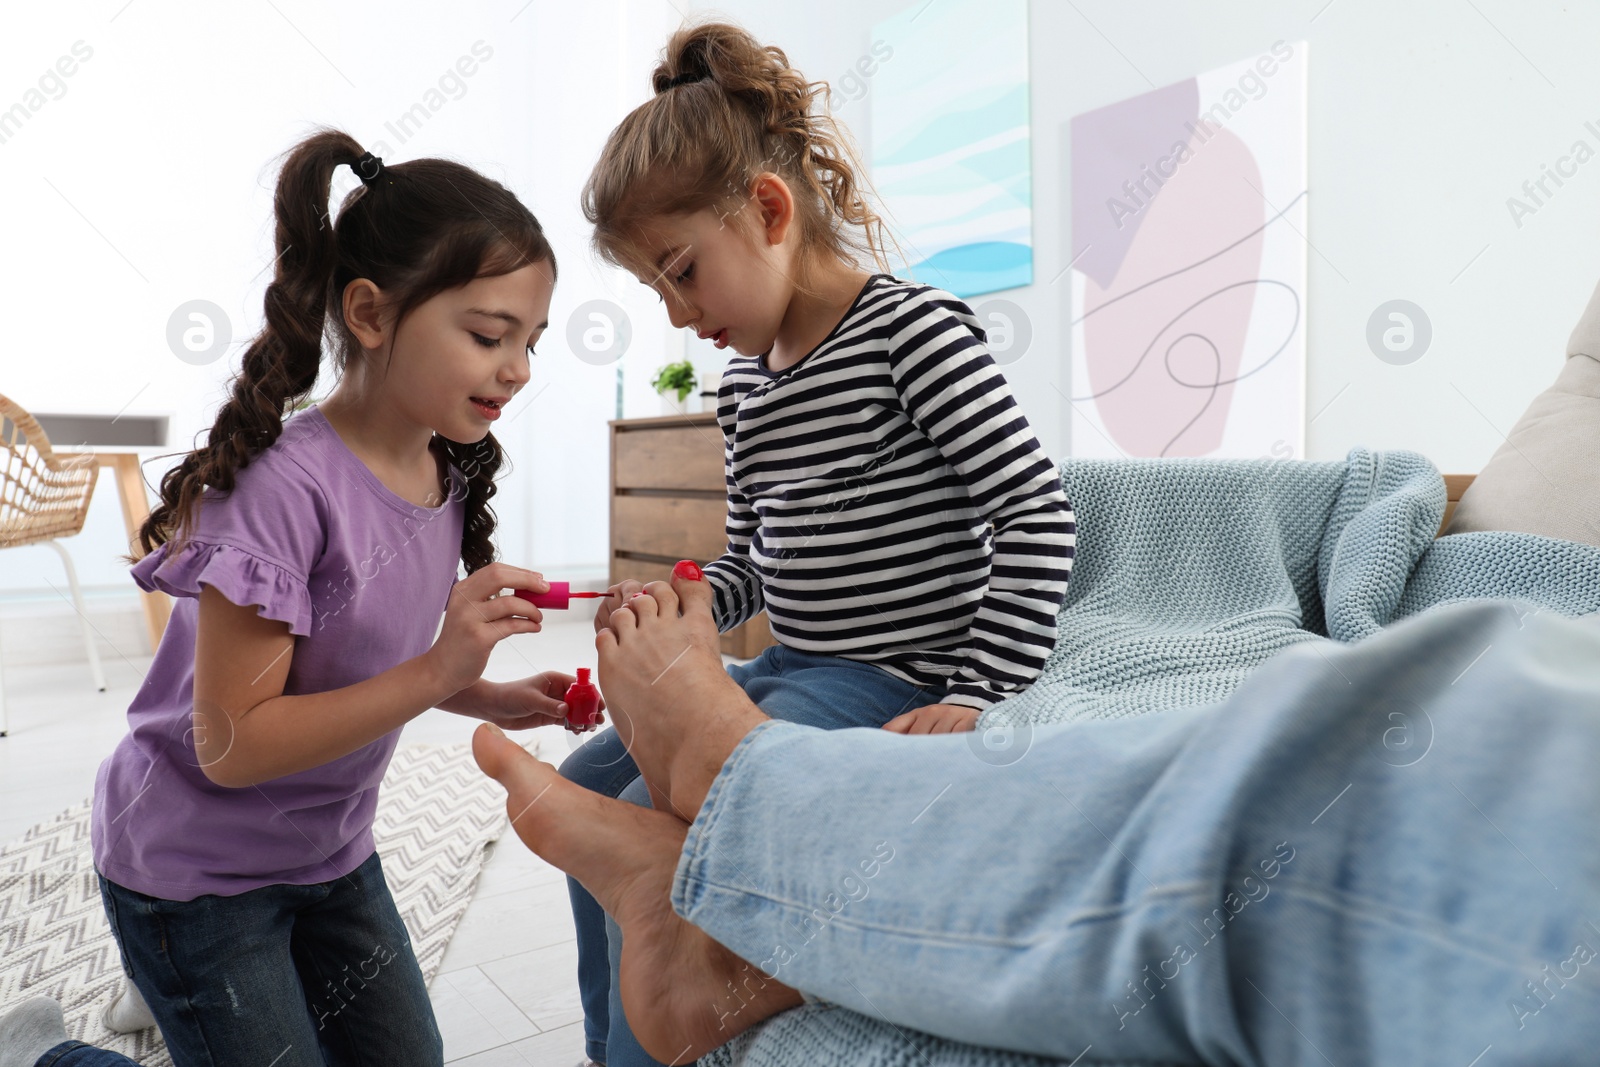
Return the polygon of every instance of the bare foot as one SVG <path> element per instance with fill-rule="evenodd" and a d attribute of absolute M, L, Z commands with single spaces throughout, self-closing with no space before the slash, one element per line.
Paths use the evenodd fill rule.
<path fill-rule="evenodd" d="M 674 576 L 671 582 L 653 582 L 609 617 L 609 627 L 596 635 L 600 685 L 619 735 L 644 776 L 657 810 L 672 812 L 687 822 L 694 819 L 715 776 L 740 740 L 766 717 L 722 667 L 717 629 L 712 614 L 712 590 L 706 581 Z"/>
<path fill-rule="evenodd" d="M 536 759 L 488 723 L 473 734 L 473 754 L 480 768 L 508 789 L 507 810 L 518 836 L 532 851 L 580 881 L 618 923 L 624 935 L 620 980 L 622 1001 L 629 1026 L 643 1049 L 666 1064 L 690 1063 L 761 1020 L 802 1002 L 800 995 L 722 946 L 671 910 L 670 889 L 688 825 L 673 815 L 602 796 L 564 779 L 554 767 Z"/>

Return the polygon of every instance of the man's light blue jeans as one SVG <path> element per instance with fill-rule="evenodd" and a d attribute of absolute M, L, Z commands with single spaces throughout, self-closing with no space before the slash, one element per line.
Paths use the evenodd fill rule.
<path fill-rule="evenodd" d="M 997 758 L 977 734 L 906 737 L 875 730 L 822 731 L 782 721 L 762 722 L 725 761 L 688 833 L 671 891 L 675 912 L 779 981 L 882 1022 L 976 1045 L 1092 1063 L 1413 1065 L 1596 1063 L 1600 1032 L 1600 624 L 1542 613 L 1523 617 L 1508 603 L 1475 602 L 1438 609 L 1352 645 L 1298 645 L 1267 662 L 1222 704 L 1134 718 L 1040 727 Z M 768 1024 L 763 1062 L 804 1062 L 781 1017 Z"/>
<path fill-rule="evenodd" d="M 747 664 L 730 664 L 727 672 L 770 717 L 821 729 L 859 727 L 876 729 L 903 712 L 939 701 L 945 690 L 919 688 L 867 663 L 773 645 Z M 577 933 L 579 987 L 585 1015 L 586 1055 L 611 1067 L 655 1067 L 658 1063 L 638 1045 L 626 1023 L 616 979 L 620 967 L 621 931 L 583 886 L 569 876 L 568 883 Z M 568 756 L 559 770 L 565 777 L 596 792 L 647 807 L 651 804 L 644 781 L 613 728 L 598 734 Z"/>

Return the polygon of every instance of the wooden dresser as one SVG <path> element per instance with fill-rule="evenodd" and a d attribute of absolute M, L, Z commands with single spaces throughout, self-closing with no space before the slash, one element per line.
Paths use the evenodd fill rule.
<path fill-rule="evenodd" d="M 611 420 L 610 583 L 632 578 L 645 582 L 668 579 L 674 562 L 686 558 L 704 564 L 721 556 L 726 548 L 726 489 L 723 438 L 713 413 Z M 722 652 L 739 659 L 751 658 L 773 643 L 764 612 L 722 636 Z"/>

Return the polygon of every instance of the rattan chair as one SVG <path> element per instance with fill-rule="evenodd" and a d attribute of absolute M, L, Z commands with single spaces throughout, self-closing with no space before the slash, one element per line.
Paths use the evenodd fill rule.
<path fill-rule="evenodd" d="M 80 622 L 94 683 L 99 692 L 108 689 L 95 644 L 95 633 L 86 616 L 76 571 L 66 547 L 58 539 L 77 535 L 82 529 L 91 495 L 96 483 L 100 465 L 94 455 L 56 456 L 44 431 L 30 414 L 10 399 L 0 394 L 0 549 L 43 543 L 53 546 L 63 561 L 73 601 Z M 2 670 L 0 666 L 0 738 L 9 732 Z"/>

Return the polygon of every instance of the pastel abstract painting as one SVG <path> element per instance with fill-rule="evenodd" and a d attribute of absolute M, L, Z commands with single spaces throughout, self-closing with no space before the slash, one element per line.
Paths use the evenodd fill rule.
<path fill-rule="evenodd" d="M 1071 118 L 1071 453 L 1076 456 L 1304 458 L 1305 313 L 1307 264 L 1306 43 L 1278 41 L 1259 56 Z"/>
<path fill-rule="evenodd" d="M 1026 0 L 922 0 L 874 27 L 874 67 L 869 88 L 872 179 L 903 254 L 894 271 L 964 297 L 1030 284 L 1032 276 L 1029 80 Z"/>

